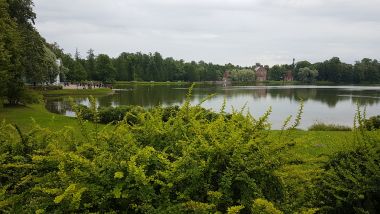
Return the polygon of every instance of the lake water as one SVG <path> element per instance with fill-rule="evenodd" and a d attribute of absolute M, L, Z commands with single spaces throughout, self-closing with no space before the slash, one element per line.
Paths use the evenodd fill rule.
<path fill-rule="evenodd" d="M 296 115 L 301 99 L 304 101 L 304 112 L 301 123 L 300 128 L 305 129 L 316 122 L 320 122 L 338 124 L 352 126 L 357 104 L 361 107 L 366 107 L 367 115 L 371 116 L 380 114 L 380 87 L 376 86 L 304 86 L 300 85 L 284 86 L 229 86 L 225 87 L 218 85 L 201 85 L 194 88 L 191 99 L 192 104 L 197 104 L 206 97 L 211 94 L 216 94 L 212 98 L 203 103 L 202 106 L 219 112 L 224 100 L 226 100 L 226 111 L 230 112 L 234 109 L 239 110 L 245 106 L 245 111 L 249 111 L 253 116 L 258 117 L 262 115 L 269 107 L 272 107 L 272 113 L 270 116 L 270 120 L 274 129 L 280 128 L 286 117 L 290 115 Z M 173 85 L 167 86 L 158 86 L 150 85 L 146 86 L 126 85 L 114 90 L 115 93 L 111 95 L 96 97 L 97 105 L 102 106 L 137 105 L 146 107 L 176 105 L 181 105 L 184 101 L 188 92 L 188 85 L 180 86 Z M 70 116 L 75 116 L 69 106 L 67 97 L 49 97 L 46 101 L 46 107 L 49 111 Z M 78 103 L 89 105 L 89 100 L 87 96 L 73 98 Z"/>

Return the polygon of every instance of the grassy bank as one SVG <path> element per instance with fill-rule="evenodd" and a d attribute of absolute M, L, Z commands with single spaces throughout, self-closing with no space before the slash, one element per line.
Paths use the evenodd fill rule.
<path fill-rule="evenodd" d="M 173 82 L 168 81 L 164 82 L 159 82 L 151 81 L 153 82 L 145 81 L 118 81 L 112 86 L 117 87 L 117 85 L 186 85 L 190 84 L 189 82 L 185 82 L 181 81 Z"/>
<path fill-rule="evenodd" d="M 0 121 L 4 120 L 8 123 L 16 125 L 23 131 L 28 132 L 34 125 L 34 121 L 40 126 L 44 128 L 49 128 L 52 130 L 60 130 L 66 127 L 72 127 L 75 131 L 75 133 L 79 136 L 80 134 L 78 121 L 74 118 L 69 117 L 52 113 L 47 110 L 46 109 L 43 104 L 35 104 L 31 105 L 25 106 L 20 106 L 0 108 Z M 102 124 L 98 126 L 103 126 Z"/>
<path fill-rule="evenodd" d="M 231 84 L 234 85 L 271 85 L 275 86 L 280 85 L 340 85 L 335 83 L 326 81 L 319 81 L 312 83 L 306 83 L 298 81 L 278 81 L 266 80 L 268 81 L 256 82 L 240 82 L 232 81 Z M 118 81 L 113 85 L 116 87 L 119 85 L 186 85 L 191 84 L 191 82 L 187 82 L 181 81 L 173 82 L 167 81 L 168 82 L 163 82 L 135 81 Z M 202 82 L 194 82 L 197 84 L 212 84 L 216 82 L 222 83 L 221 82 L 223 81 L 206 81 Z"/>
<path fill-rule="evenodd" d="M 45 96 L 67 96 L 86 95 L 92 95 L 96 96 L 101 95 L 107 95 L 113 93 L 112 89 L 106 88 L 99 88 L 97 89 L 67 89 L 57 90 L 41 91 L 41 93 Z"/>

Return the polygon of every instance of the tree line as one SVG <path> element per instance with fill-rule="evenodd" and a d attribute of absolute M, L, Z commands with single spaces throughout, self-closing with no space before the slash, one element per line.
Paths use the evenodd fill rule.
<path fill-rule="evenodd" d="M 105 54 L 95 55 L 93 49 L 89 50 L 83 59 L 78 51 L 73 56 L 64 52 L 55 42 L 49 46 L 55 54 L 62 60 L 61 77 L 62 81 L 83 81 L 90 80 L 107 82 L 118 81 L 186 81 L 190 82 L 199 81 L 213 81 L 220 80 L 226 70 L 240 68 L 242 67 L 230 64 L 224 65 L 219 65 L 202 61 L 198 62 L 193 61 L 189 62 L 182 60 L 177 60 L 171 57 L 164 58 L 161 54 L 157 52 L 147 54 L 139 52 L 135 53 L 129 53 L 123 52 L 117 57 L 113 58 Z"/>
<path fill-rule="evenodd" d="M 270 80 L 282 80 L 286 72 L 290 70 L 292 73 L 295 80 L 307 82 L 314 81 L 327 81 L 335 83 L 376 83 L 380 81 L 380 64 L 378 60 L 374 59 L 364 58 L 360 61 L 356 61 L 354 64 L 350 64 L 342 62 L 338 57 L 332 57 L 331 59 L 323 61 L 324 62 L 311 63 L 307 61 L 300 61 L 293 65 L 286 64 L 284 65 L 275 65 L 270 68 L 269 72 L 269 76 Z"/>
<path fill-rule="evenodd" d="M 57 44 L 50 45 L 52 50 L 63 62 L 63 70 L 61 77 L 64 81 L 78 81 L 93 80 L 106 82 L 119 81 L 186 81 L 190 82 L 199 81 L 218 81 L 222 80 L 226 71 L 230 73 L 231 80 L 236 81 L 255 81 L 255 75 L 254 68 L 261 65 L 258 63 L 252 66 L 240 66 L 231 64 L 219 65 L 202 61 L 196 62 L 195 61 L 187 62 L 183 60 L 177 60 L 170 57 L 165 58 L 158 52 L 146 54 L 140 52 L 134 53 L 123 52 L 118 56 L 113 58 L 105 54 L 100 54 L 96 56 L 93 49 L 88 50 L 86 58 L 81 58 L 78 50 L 74 56 L 64 53 Z M 268 71 L 268 80 L 277 81 L 281 81 L 288 72 L 291 72 L 293 79 L 302 82 L 325 81 L 336 83 L 374 83 L 380 81 L 380 63 L 375 59 L 364 58 L 360 61 L 357 61 L 353 64 L 344 63 L 337 56 L 322 62 L 312 63 L 305 61 L 300 61 L 294 64 L 288 64 L 269 66 L 264 66 Z"/>
<path fill-rule="evenodd" d="M 255 80 L 254 68 L 259 65 L 244 67 L 231 64 L 220 65 L 201 61 L 197 62 L 193 61 L 187 62 L 182 59 L 178 60 L 171 57 L 164 57 L 158 52 L 146 54 L 141 52 L 133 53 L 122 52 L 118 57 L 111 57 L 106 54 L 100 54 L 96 55 L 93 49 L 89 50 L 84 58 L 77 50 L 74 56 L 63 51 L 57 43 L 49 44 L 38 32 L 34 26 L 36 15 L 33 11 L 33 0 L 0 0 L 0 91 L 1 103 L 5 100 L 10 104 L 26 103 L 31 97 L 27 90 L 26 85 L 46 85 L 54 82 L 58 74 L 62 81 L 72 82 L 89 81 L 99 81 L 107 83 L 118 81 L 185 81 L 189 82 L 200 81 L 217 81 L 222 80 L 226 71 L 230 73 L 231 80 L 236 81 L 250 82 Z M 285 75 L 290 71 L 294 79 L 302 82 L 325 81 L 337 83 L 374 83 L 380 81 L 380 63 L 375 59 L 364 58 L 352 65 L 340 61 L 339 57 L 334 57 L 329 60 L 312 64 L 307 61 L 300 61 L 294 64 L 275 65 L 271 67 L 264 66 L 268 71 L 268 80 L 276 81 L 283 80 Z M 62 63 L 57 63 L 58 58 Z"/>

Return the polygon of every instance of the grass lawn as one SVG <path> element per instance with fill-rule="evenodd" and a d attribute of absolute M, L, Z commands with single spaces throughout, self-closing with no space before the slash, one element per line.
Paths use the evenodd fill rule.
<path fill-rule="evenodd" d="M 46 128 L 48 127 L 53 130 L 59 130 L 68 126 L 72 127 L 76 130 L 79 130 L 76 134 L 80 135 L 78 121 L 74 118 L 73 118 L 56 114 L 50 112 L 45 108 L 43 104 L 34 104 L 32 105 L 24 106 L 8 107 L 0 108 L 0 121 L 4 120 L 9 123 L 19 126 L 22 131 L 27 131 L 31 129 L 33 125 L 33 120 L 42 127 Z M 99 126 L 105 126 L 100 124 Z M 94 124 L 90 124 L 91 126 Z"/>

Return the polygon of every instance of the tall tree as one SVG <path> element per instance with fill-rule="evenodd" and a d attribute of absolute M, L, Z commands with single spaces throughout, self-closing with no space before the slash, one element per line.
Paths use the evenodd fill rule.
<path fill-rule="evenodd" d="M 95 65 L 95 56 L 94 51 L 93 49 L 89 49 L 87 53 L 86 63 L 85 63 L 88 76 L 89 79 L 94 80 L 98 79 L 97 76 Z"/>
<path fill-rule="evenodd" d="M 99 76 L 99 79 L 104 82 L 112 82 L 114 81 L 116 76 L 116 72 L 111 60 L 108 55 L 104 54 L 99 54 L 96 59 L 96 70 Z"/>
<path fill-rule="evenodd" d="M 315 81 L 317 76 L 318 76 L 318 71 L 314 69 L 314 70 L 307 67 L 303 67 L 305 68 L 300 68 L 298 74 L 299 80 L 305 82 L 310 83 Z"/>

